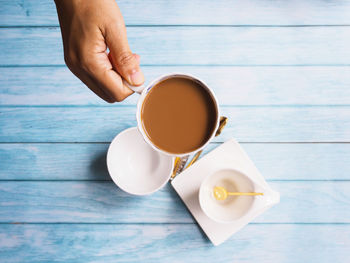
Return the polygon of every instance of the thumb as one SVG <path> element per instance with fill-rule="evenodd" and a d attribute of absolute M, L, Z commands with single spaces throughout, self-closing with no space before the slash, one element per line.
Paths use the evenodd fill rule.
<path fill-rule="evenodd" d="M 129 47 L 126 35 L 126 30 L 124 26 L 120 28 L 118 26 L 111 29 L 107 31 L 106 38 L 107 45 L 110 50 L 109 57 L 115 70 L 131 85 L 136 86 L 143 84 L 144 80 L 144 76 L 140 68 L 139 63 L 139 56 L 132 53 Z"/>

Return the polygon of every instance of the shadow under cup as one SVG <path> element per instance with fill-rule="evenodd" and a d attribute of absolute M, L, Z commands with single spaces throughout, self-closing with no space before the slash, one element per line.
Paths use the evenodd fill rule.
<path fill-rule="evenodd" d="M 142 128 L 150 141 L 157 148 L 169 154 L 180 155 L 189 154 L 203 147 L 214 136 L 218 123 L 218 106 L 214 96 L 207 86 L 198 80 L 185 75 L 178 75 L 176 76 L 168 76 L 152 86 L 148 92 L 142 104 L 141 111 L 141 118 Z"/>

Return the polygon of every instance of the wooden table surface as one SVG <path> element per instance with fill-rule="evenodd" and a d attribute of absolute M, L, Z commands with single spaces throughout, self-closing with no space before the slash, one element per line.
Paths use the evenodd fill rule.
<path fill-rule="evenodd" d="M 112 138 L 122 130 L 136 125 L 135 114 L 136 94 L 121 103 L 109 105 L 99 99 L 71 74 L 64 64 L 60 32 L 53 1 L 45 0 L 0 0 L 0 262 L 256 262 L 350 262 L 350 1 L 295 0 L 291 1 L 245 0 L 233 1 L 191 0 L 146 0 L 118 1 L 126 22 L 131 49 L 141 55 L 142 68 L 148 82 L 160 74 L 175 71 L 187 72 L 198 76 L 207 82 L 217 94 L 223 114 L 230 119 L 223 133 L 208 147 L 207 152 L 233 136 L 240 142 L 272 187 L 281 193 L 281 202 L 218 247 L 213 246 L 200 229 L 172 188 L 168 185 L 155 194 L 145 197 L 130 196 L 120 190 L 111 182 L 105 165 L 106 150 Z"/>

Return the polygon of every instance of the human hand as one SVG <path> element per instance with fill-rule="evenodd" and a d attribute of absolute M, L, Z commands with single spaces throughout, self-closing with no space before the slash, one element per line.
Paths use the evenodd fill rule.
<path fill-rule="evenodd" d="M 124 78 L 132 86 L 140 86 L 144 81 L 144 77 L 139 65 L 140 57 L 136 54 L 132 53 L 128 44 L 125 26 L 122 15 L 115 1 L 116 0 L 83 1 L 79 0 L 55 0 L 58 15 L 60 23 L 64 49 L 64 55 L 65 61 L 70 70 L 81 80 L 95 93 L 104 100 L 110 103 L 123 100 L 134 92 L 122 83 Z M 111 53 L 107 55 L 107 47 Z"/>

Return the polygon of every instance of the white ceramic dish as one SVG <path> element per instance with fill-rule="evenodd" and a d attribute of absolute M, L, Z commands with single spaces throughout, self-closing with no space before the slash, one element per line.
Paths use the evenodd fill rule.
<path fill-rule="evenodd" d="M 107 155 L 107 165 L 110 176 L 116 185 L 126 192 L 136 195 L 145 195 L 150 194 L 160 189 L 169 181 L 173 168 L 174 162 L 174 158 L 156 151 L 144 140 L 136 126 L 125 130 L 117 135 L 113 140 L 109 147 Z"/>
<path fill-rule="evenodd" d="M 214 245 L 219 245 L 259 215 L 271 207 L 279 202 L 279 193 L 272 190 L 266 182 L 263 177 L 245 152 L 235 140 L 231 139 L 204 156 L 190 167 L 185 170 L 174 178 L 171 183 L 178 194 L 203 230 Z M 245 175 L 253 182 L 256 192 L 264 192 L 264 198 L 257 198 L 253 203 L 251 208 L 242 216 L 236 214 L 238 218 L 231 222 L 225 223 L 214 220 L 205 213 L 201 207 L 199 199 L 199 192 L 203 181 L 208 176 L 228 169 L 239 171 Z"/>

